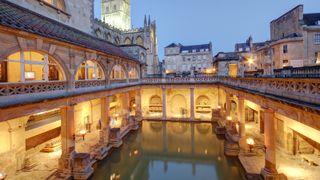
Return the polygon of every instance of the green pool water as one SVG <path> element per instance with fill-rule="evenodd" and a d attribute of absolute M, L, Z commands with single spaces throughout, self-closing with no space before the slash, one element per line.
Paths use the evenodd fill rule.
<path fill-rule="evenodd" d="M 128 134 L 124 140 L 124 144 L 120 148 L 115 150 L 103 161 L 99 162 L 94 174 L 91 179 L 96 180 L 100 179 L 115 180 L 121 179 L 126 180 L 218 180 L 234 180 L 243 179 L 243 171 L 237 158 L 229 158 L 224 156 L 223 147 L 223 138 L 218 138 L 214 131 L 213 125 L 209 123 L 191 123 L 169 122 L 159 122 L 143 121 L 142 126 L 138 131 Z"/>

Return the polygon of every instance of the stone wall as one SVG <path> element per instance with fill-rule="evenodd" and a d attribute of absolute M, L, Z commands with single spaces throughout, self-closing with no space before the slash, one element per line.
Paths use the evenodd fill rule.
<path fill-rule="evenodd" d="M 52 7 L 47 5 L 39 0 L 8 0 L 18 5 L 26 8 L 37 13 L 65 24 L 72 27 L 76 28 L 87 33 L 91 33 L 92 32 L 91 28 L 91 21 L 93 18 L 93 0 L 64 0 L 66 8 L 65 12 L 62 12 Z"/>
<path fill-rule="evenodd" d="M 283 15 L 277 19 L 273 20 L 270 24 L 271 41 L 272 40 L 277 40 L 282 38 L 293 33 L 297 33 L 301 35 L 302 35 L 302 28 L 300 25 L 300 20 L 304 19 L 303 18 L 303 5 L 300 5 L 296 7 Z"/>

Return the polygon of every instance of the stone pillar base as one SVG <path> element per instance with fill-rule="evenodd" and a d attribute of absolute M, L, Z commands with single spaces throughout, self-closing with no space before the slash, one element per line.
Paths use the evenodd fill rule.
<path fill-rule="evenodd" d="M 72 177 L 72 171 L 73 161 L 75 153 L 73 152 L 68 156 L 63 156 L 60 158 L 58 164 L 59 162 L 59 167 L 58 172 L 57 174 L 58 178 L 65 179 L 71 179 Z"/>
<path fill-rule="evenodd" d="M 138 130 L 139 128 L 139 122 L 138 122 L 136 117 L 130 117 L 130 129 L 133 130 Z"/>
<path fill-rule="evenodd" d="M 90 154 L 86 153 L 79 153 L 75 155 L 74 160 L 73 175 L 74 179 L 80 180 L 84 180 L 88 179 L 93 173 L 94 171 L 92 167 L 92 166 L 95 161 L 92 161 Z"/>
<path fill-rule="evenodd" d="M 225 142 L 224 140 L 224 154 L 227 156 L 238 156 L 240 151 L 240 148 L 238 143 L 226 140 Z"/>
<path fill-rule="evenodd" d="M 215 133 L 218 135 L 224 135 L 226 132 L 226 127 L 225 126 L 221 126 L 219 125 L 215 127 Z"/>
<path fill-rule="evenodd" d="M 284 174 L 280 174 L 276 172 L 273 172 L 265 168 L 264 167 L 261 171 L 261 174 L 264 180 L 287 180 L 287 178 Z"/>
<path fill-rule="evenodd" d="M 99 160 L 103 160 L 108 154 L 109 151 L 111 147 L 107 145 L 101 144 L 99 144 L 95 146 L 94 149 L 95 149 L 93 153 L 93 154 L 95 158 L 95 159 Z"/>
<path fill-rule="evenodd" d="M 110 141 L 109 141 L 111 146 L 116 148 L 120 147 L 123 143 L 122 139 L 121 138 L 120 132 L 120 128 L 114 128 L 110 129 Z"/>

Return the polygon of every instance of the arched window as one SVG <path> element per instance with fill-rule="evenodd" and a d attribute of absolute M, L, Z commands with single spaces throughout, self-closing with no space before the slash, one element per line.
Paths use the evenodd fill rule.
<path fill-rule="evenodd" d="M 110 32 L 106 34 L 105 37 L 107 41 L 111 41 L 112 37 Z"/>
<path fill-rule="evenodd" d="M 128 45 L 132 44 L 132 42 L 130 38 L 128 37 L 127 37 L 124 42 L 124 44 Z"/>
<path fill-rule="evenodd" d="M 64 73 L 63 73 L 62 69 L 54 59 L 46 54 L 38 52 L 30 51 L 21 51 L 8 56 L 8 58 L 0 63 L 0 82 L 18 82 L 41 81 L 45 82 L 50 81 L 60 81 L 65 79 Z"/>
<path fill-rule="evenodd" d="M 117 45 L 121 44 L 120 43 L 120 38 L 118 37 L 116 37 L 114 43 Z"/>
<path fill-rule="evenodd" d="M 120 65 L 115 65 L 112 70 L 110 75 L 110 79 L 126 79 L 126 75 L 124 70 L 122 66 Z"/>
<path fill-rule="evenodd" d="M 103 71 L 101 67 L 96 61 L 92 60 L 88 60 L 84 62 L 83 62 L 78 69 L 76 76 L 76 80 L 100 80 L 104 79 Z"/>
<path fill-rule="evenodd" d="M 53 6 L 60 10 L 65 11 L 66 11 L 65 3 L 64 0 L 43 0 L 44 2 Z"/>
<path fill-rule="evenodd" d="M 136 68 L 131 68 L 131 70 L 129 72 L 129 79 L 139 79 L 139 77 L 138 72 Z"/>
<path fill-rule="evenodd" d="M 144 46 L 143 40 L 141 36 L 138 36 L 136 40 L 136 44 L 142 46 Z"/>

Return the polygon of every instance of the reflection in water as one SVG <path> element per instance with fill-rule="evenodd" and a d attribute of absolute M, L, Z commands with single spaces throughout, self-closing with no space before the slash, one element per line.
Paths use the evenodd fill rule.
<path fill-rule="evenodd" d="M 240 164 L 236 158 L 225 158 L 223 150 L 223 140 L 219 140 L 214 133 L 212 124 L 175 123 L 171 122 L 152 122 L 144 121 L 141 129 L 137 132 L 131 134 L 124 140 L 124 144 L 121 148 L 114 151 L 104 161 L 100 163 L 92 178 L 93 179 L 103 179 L 114 180 L 118 179 L 139 180 L 177 180 L 181 179 L 186 180 L 191 179 L 200 180 L 204 180 L 208 179 L 213 180 L 227 180 L 231 179 L 234 180 L 241 179 L 242 170 Z"/>

